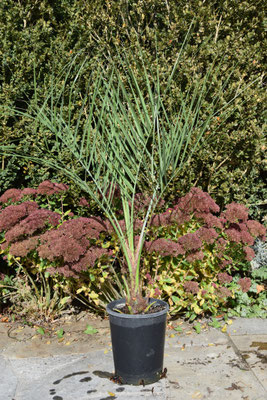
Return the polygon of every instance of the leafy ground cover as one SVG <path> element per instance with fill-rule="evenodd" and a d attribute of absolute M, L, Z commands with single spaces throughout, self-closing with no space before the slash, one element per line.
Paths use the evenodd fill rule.
<path fill-rule="evenodd" d="M 77 305 L 77 299 L 96 313 L 103 314 L 105 306 L 110 300 L 124 296 L 123 277 L 126 272 L 118 240 L 112 227 L 99 212 L 96 205 L 82 197 L 77 203 L 73 201 L 67 185 L 44 181 L 36 189 L 28 188 L 21 190 L 11 188 L 0 197 L 1 207 L 0 211 L 1 253 L 5 262 L 1 266 L 1 307 L 20 318 L 34 319 L 37 315 L 45 320 L 56 318 L 65 310 Z M 141 262 L 144 281 L 143 293 L 149 296 L 162 298 L 169 302 L 171 317 L 183 316 L 192 321 L 200 317 L 220 314 L 267 317 L 266 280 L 266 248 L 264 244 L 266 229 L 257 221 L 249 219 L 249 211 L 243 204 L 231 203 L 222 211 L 209 195 L 198 188 L 192 188 L 188 194 L 178 199 L 172 205 L 161 202 L 147 227 L 144 253 Z M 135 204 L 135 234 L 138 241 L 145 203 L 150 201 L 146 195 L 137 194 Z M 118 216 L 121 209 L 119 197 L 114 196 Z M 121 227 L 125 230 L 125 221 L 121 219 Z"/>

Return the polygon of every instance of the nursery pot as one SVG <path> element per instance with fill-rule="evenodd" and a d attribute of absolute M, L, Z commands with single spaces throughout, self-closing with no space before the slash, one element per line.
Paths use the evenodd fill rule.
<path fill-rule="evenodd" d="M 165 340 L 166 320 L 167 314 L 169 307 L 167 303 L 161 300 L 149 299 L 149 303 L 156 302 L 156 305 L 164 305 L 164 310 L 148 314 L 138 314 L 134 315 L 128 314 L 122 314 L 113 310 L 118 309 L 125 303 L 125 299 L 121 299 L 113 301 L 107 305 L 107 311 L 109 315 L 111 334 L 113 354 L 115 370 L 115 376 L 124 384 L 130 384 L 134 385 L 145 384 L 149 384 L 157 381 L 160 379 L 163 368 L 164 344 Z"/>

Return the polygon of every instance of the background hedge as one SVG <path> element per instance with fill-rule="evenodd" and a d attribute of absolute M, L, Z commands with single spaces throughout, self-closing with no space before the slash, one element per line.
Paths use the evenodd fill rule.
<path fill-rule="evenodd" d="M 76 56 L 78 67 L 85 55 L 88 59 L 83 80 L 80 84 L 76 102 L 87 84 L 89 73 L 95 70 L 100 58 L 117 57 L 117 47 L 125 49 L 134 62 L 138 62 L 137 42 L 140 43 L 147 64 L 153 69 L 157 55 L 161 78 L 163 82 L 169 74 L 187 30 L 194 18 L 193 31 L 173 86 L 173 99 L 177 90 L 188 91 L 193 74 L 201 75 L 216 54 L 221 58 L 222 81 L 226 72 L 233 69 L 233 73 L 227 87 L 233 94 L 241 84 L 261 78 L 235 100 L 235 111 L 226 124 L 221 125 L 215 135 L 208 131 L 199 151 L 186 169 L 179 176 L 167 196 L 171 198 L 185 194 L 194 185 L 208 191 L 221 207 L 232 201 L 242 202 L 250 206 L 254 218 L 263 219 L 266 203 L 266 189 L 263 182 L 266 177 L 265 140 L 263 132 L 265 91 L 263 83 L 264 65 L 263 59 L 264 31 L 263 27 L 264 11 L 264 2 L 228 0 L 223 1 L 131 0 L 106 1 L 66 0 L 2 0 L 0 4 L 1 67 L 0 82 L 0 104 L 27 109 L 27 103 L 33 101 L 35 68 L 39 97 L 45 96 L 54 75 L 58 76 L 66 65 Z M 53 171 L 20 159 L 2 156 L 1 166 L 0 193 L 11 187 L 35 186 L 48 177 L 65 181 Z M 34 140 L 40 141 L 42 132 L 35 131 L 34 125 L 25 119 L 1 116 L 0 137 L 1 142 L 16 142 L 21 148 L 36 154 Z M 72 162 L 68 154 L 61 154 L 66 163 Z M 171 112 L 177 111 L 175 104 L 169 104 Z M 221 82 L 214 82 L 214 92 Z M 228 99 L 221 98 L 222 105 Z M 213 123 L 220 123 L 219 119 Z"/>

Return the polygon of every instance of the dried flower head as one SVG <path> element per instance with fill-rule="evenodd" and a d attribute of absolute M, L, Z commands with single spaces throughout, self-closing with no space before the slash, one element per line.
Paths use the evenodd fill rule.
<path fill-rule="evenodd" d="M 16 205 L 11 205 L 7 207 L 4 209 L 0 210 L 0 231 L 6 231 L 13 227 L 15 225 L 20 221 L 28 216 L 31 212 L 35 211 L 39 207 L 37 203 L 30 201 L 29 201 Z"/>
<path fill-rule="evenodd" d="M 226 297 L 231 297 L 232 295 L 232 293 L 228 288 L 224 287 L 219 287 L 216 292 L 219 297 L 228 298 Z"/>
<path fill-rule="evenodd" d="M 214 228 L 210 228 L 202 227 L 196 231 L 196 233 L 202 241 L 207 242 L 205 243 L 212 244 L 216 240 L 219 235 L 218 234 Z"/>
<path fill-rule="evenodd" d="M 201 248 L 202 244 L 201 240 L 200 239 L 196 233 L 189 233 L 179 238 L 178 243 L 182 246 L 185 251 L 197 250 Z"/>
<path fill-rule="evenodd" d="M 256 237 L 265 238 L 266 234 L 266 230 L 264 226 L 257 221 L 253 220 L 249 220 L 245 222 L 252 236 Z"/>
<path fill-rule="evenodd" d="M 231 276 L 226 273 L 219 273 L 218 275 L 218 279 L 220 283 L 229 283 L 233 280 L 232 276 Z"/>
<path fill-rule="evenodd" d="M 250 278 L 242 278 L 237 282 L 240 286 L 242 291 L 244 292 L 248 292 L 251 286 L 251 282 Z"/>
<path fill-rule="evenodd" d="M 0 198 L 0 202 L 2 203 L 6 203 L 10 200 L 12 200 L 14 202 L 21 200 L 22 196 L 21 190 L 17 189 L 7 189 Z"/>
<path fill-rule="evenodd" d="M 150 242 L 145 242 L 145 247 L 149 253 L 156 252 L 162 255 L 163 256 L 171 256 L 176 257 L 180 255 L 185 253 L 184 249 L 176 242 L 162 238 L 160 238 Z"/>
<path fill-rule="evenodd" d="M 89 202 L 83 197 L 81 198 L 80 199 L 78 205 L 81 206 L 86 207 L 90 207 Z"/>
<path fill-rule="evenodd" d="M 8 243 L 14 242 L 14 241 L 41 231 L 45 228 L 51 226 L 57 226 L 61 218 L 60 214 L 51 211 L 46 209 L 39 209 L 31 212 L 27 217 L 20 221 L 6 233 L 5 238 Z"/>
<path fill-rule="evenodd" d="M 184 286 L 185 291 L 188 292 L 195 294 L 197 294 L 199 290 L 199 286 L 198 282 L 190 281 L 186 281 L 183 286 Z"/>
<path fill-rule="evenodd" d="M 56 193 L 60 193 L 60 192 L 68 190 L 68 186 L 64 184 L 60 183 L 60 184 L 52 182 L 49 180 L 45 180 L 39 185 L 37 189 L 37 193 L 43 195 L 52 195 Z"/>
<path fill-rule="evenodd" d="M 220 211 L 220 208 L 210 196 L 209 194 L 196 187 L 193 187 L 187 195 L 178 200 L 178 206 L 180 209 L 190 213 L 199 212 L 209 213 L 211 212 L 216 213 Z"/>
<path fill-rule="evenodd" d="M 223 223 L 222 218 L 219 218 L 211 213 L 199 212 L 195 212 L 194 215 L 197 219 L 204 222 L 208 228 L 216 227 L 220 229 L 224 228 L 223 227 Z"/>
<path fill-rule="evenodd" d="M 92 258 L 91 249 L 91 244 L 89 239 L 98 239 L 101 232 L 106 230 L 106 225 L 101 219 L 92 217 L 88 218 L 81 217 L 72 220 L 66 221 L 56 229 L 51 230 L 40 236 L 40 244 L 37 249 L 40 257 L 52 261 L 56 259 L 64 260 L 67 263 L 72 263 L 76 265 L 86 254 Z M 100 252 L 97 247 L 95 247 L 95 253 Z"/>
<path fill-rule="evenodd" d="M 24 196 L 35 196 L 37 194 L 37 190 L 32 188 L 26 188 L 22 190 L 21 195 Z"/>
<path fill-rule="evenodd" d="M 234 203 L 229 204 L 226 206 L 226 210 L 224 213 L 225 218 L 230 222 L 232 223 L 240 221 L 247 221 L 248 217 L 248 213 L 249 211 L 247 207 L 241 204 L 236 203 L 232 202 Z"/>
<path fill-rule="evenodd" d="M 255 254 L 254 250 L 250 247 L 246 246 L 247 247 L 243 247 L 243 252 L 244 250 L 246 260 L 248 261 L 252 261 L 255 256 Z"/>
<path fill-rule="evenodd" d="M 230 241 L 235 242 L 241 242 L 241 235 L 239 231 L 239 230 L 232 228 L 228 229 L 226 229 L 225 232 Z"/>
<path fill-rule="evenodd" d="M 25 240 L 19 241 L 11 244 L 10 248 L 9 249 L 9 253 L 14 256 L 19 257 L 25 257 L 32 251 L 36 249 L 39 240 L 37 235 L 36 237 L 31 237 Z"/>
<path fill-rule="evenodd" d="M 191 263 L 192 262 L 196 261 L 197 260 L 203 260 L 204 256 L 204 253 L 201 251 L 196 250 L 198 251 L 193 251 L 187 255 L 186 260 Z"/>

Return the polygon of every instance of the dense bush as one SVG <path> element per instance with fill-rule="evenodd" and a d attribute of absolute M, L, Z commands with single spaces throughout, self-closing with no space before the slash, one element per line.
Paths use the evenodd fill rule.
<path fill-rule="evenodd" d="M 160 67 L 160 79 L 164 82 L 169 73 L 190 23 L 194 19 L 194 28 L 172 88 L 172 103 L 168 106 L 173 113 L 177 112 L 177 91 L 187 92 L 193 75 L 200 76 L 208 67 L 214 54 L 222 58 L 220 67 L 223 81 L 225 72 L 234 67 L 232 77 L 226 86 L 235 93 L 242 81 L 249 82 L 263 75 L 263 32 L 264 4 L 260 1 L 205 1 L 192 0 L 186 3 L 173 0 L 152 0 L 148 1 L 136 0 L 129 2 L 121 0 L 115 2 L 100 0 L 92 2 L 61 0 L 54 2 L 47 0 L 26 0 L 22 3 L 12 0 L 2 0 L 0 6 L 1 57 L 0 92 L 0 103 L 25 110 L 34 99 L 34 64 L 40 96 L 45 96 L 54 74 L 58 77 L 67 64 L 75 57 L 74 77 L 85 56 L 89 56 L 84 72 L 96 71 L 99 58 L 104 59 L 108 56 L 117 59 L 116 46 L 125 49 L 128 54 L 133 53 L 133 63 L 138 61 L 139 54 L 136 48 L 137 39 L 153 72 L 156 56 Z M 187 193 L 191 187 L 196 185 L 209 192 L 221 207 L 232 201 L 249 204 L 254 216 L 262 218 L 266 192 L 263 182 L 266 172 L 263 155 L 265 147 L 262 129 L 263 120 L 264 88 L 260 80 L 234 101 L 236 111 L 214 136 L 211 128 L 207 133 L 201 148 L 191 161 L 189 168 L 181 172 L 165 198 L 174 198 Z M 2 156 L 0 193 L 11 187 L 31 186 L 38 185 L 42 180 L 53 177 L 62 181 L 63 177 L 46 168 L 18 158 Z M 26 152 L 39 155 L 34 142 L 42 143 L 43 132 L 36 131 L 34 124 L 27 119 L 7 116 L 1 118 L 1 141 L 8 142 L 13 141 Z M 74 109 L 88 83 L 85 78 L 78 86 L 76 97 L 72 100 Z M 57 155 L 68 165 L 73 164 L 71 156 L 65 153 Z M 57 82 L 60 91 L 63 82 L 59 78 Z M 214 91 L 222 83 L 215 81 Z M 228 99 L 221 98 L 222 105 Z M 219 118 L 213 124 L 220 124 Z M 77 193 L 77 188 L 71 187 Z"/>
<path fill-rule="evenodd" d="M 243 205 L 235 203 L 228 204 L 223 212 L 208 194 L 197 188 L 193 188 L 187 195 L 181 198 L 170 208 L 163 212 L 164 202 L 158 204 L 158 213 L 153 215 L 147 229 L 145 246 L 142 258 L 142 275 L 145 282 L 144 289 L 147 295 L 164 298 L 169 302 L 171 315 L 183 314 L 192 319 L 204 314 L 215 314 L 239 307 L 239 313 L 244 312 L 244 301 L 249 302 L 252 315 L 264 316 L 266 312 L 266 291 L 264 295 L 264 277 L 256 276 L 250 263 L 255 257 L 253 247 L 255 239 L 264 241 L 266 233 L 264 226 L 248 217 L 248 209 Z M 11 275 L 19 262 L 27 272 L 33 276 L 43 273 L 63 291 L 65 297 L 78 298 L 92 308 L 101 311 L 109 300 L 123 296 L 122 276 L 126 274 L 117 239 L 112 227 L 104 218 L 92 215 L 85 217 L 74 215 L 70 210 L 70 204 L 65 204 L 56 212 L 50 209 L 56 198 L 61 202 L 64 195 L 67 199 L 68 186 L 45 181 L 35 189 L 28 188 L 23 190 L 11 189 L 5 192 L 1 197 L 0 221 L 1 245 L 0 251 L 8 261 Z M 149 200 L 145 195 L 137 194 L 135 205 L 135 230 L 137 240 L 142 222 L 142 210 Z M 75 210 L 83 207 L 90 212 L 86 199 L 81 199 Z M 117 197 L 117 212 L 120 212 L 121 206 Z M 125 230 L 125 224 L 122 218 L 120 227 Z"/>

